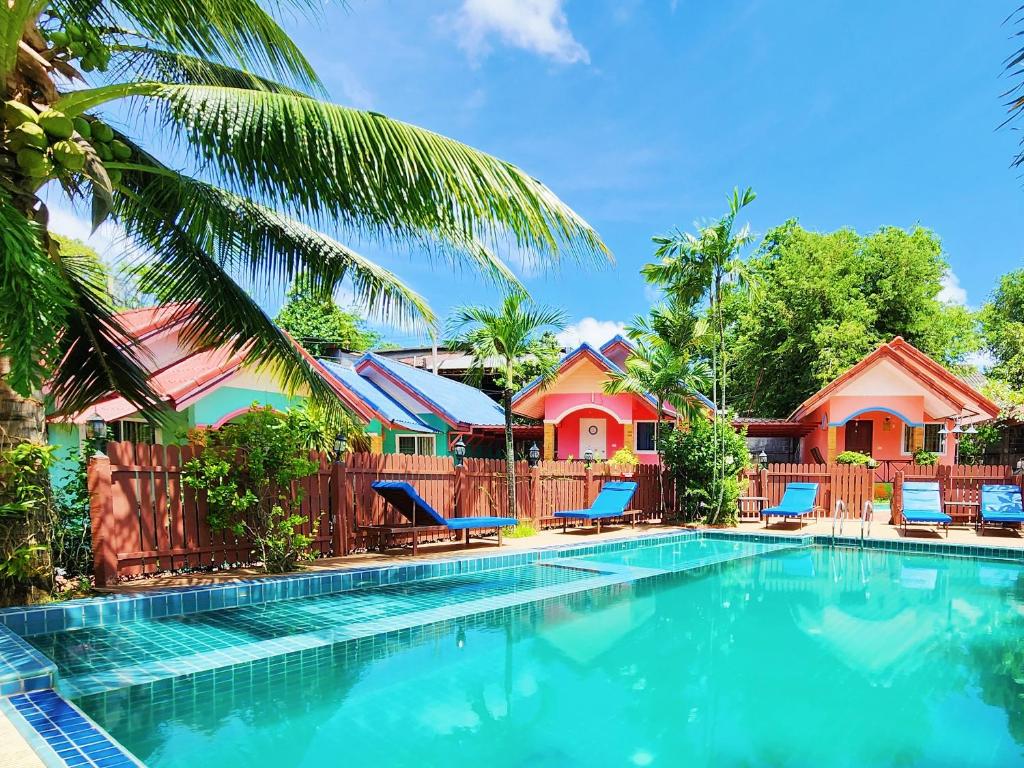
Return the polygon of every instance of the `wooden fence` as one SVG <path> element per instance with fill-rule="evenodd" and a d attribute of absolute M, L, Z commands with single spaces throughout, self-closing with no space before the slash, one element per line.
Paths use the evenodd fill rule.
<path fill-rule="evenodd" d="M 587 468 L 582 462 L 548 461 L 531 468 L 525 461 L 516 463 L 516 510 L 508 510 L 505 462 L 497 459 L 467 459 L 457 469 L 450 458 L 397 455 L 350 454 L 343 464 L 330 464 L 324 456 L 311 456 L 320 465 L 316 473 L 302 481 L 301 532 L 312 535 L 315 556 L 339 556 L 367 546 L 366 526 L 405 523 L 370 487 L 374 480 L 401 479 L 413 484 L 421 496 L 445 517 L 504 516 L 533 521 L 540 527 L 554 524 L 554 511 L 588 508 L 605 481 L 622 478 L 621 469 L 600 463 Z M 172 570 L 252 563 L 255 559 L 251 541 L 209 528 L 205 495 L 183 485 L 181 474 L 183 465 L 196 455 L 196 447 L 109 443 L 106 457 L 92 460 L 89 470 L 94 569 L 98 584 L 110 584 L 119 579 Z M 657 467 L 644 465 L 632 473 L 639 486 L 631 507 L 654 517 L 658 509 Z M 448 537 L 448 530 L 441 528 L 420 534 L 421 539 Z M 407 534 L 393 537 L 396 545 L 410 539 Z"/>
<path fill-rule="evenodd" d="M 987 484 L 1021 484 L 1022 477 L 1014 476 L 1010 466 L 981 465 L 977 466 L 950 466 L 946 465 L 924 466 L 911 465 L 896 473 L 893 485 L 893 495 L 891 504 L 893 525 L 902 522 L 903 482 L 938 482 L 945 512 L 952 517 L 954 525 L 976 524 L 980 510 L 981 486 Z"/>
<path fill-rule="evenodd" d="M 759 520 L 761 509 L 779 504 L 787 485 L 792 482 L 811 482 L 819 484 L 814 517 L 831 517 L 835 511 L 835 502 L 840 499 L 844 501 L 850 517 L 859 517 L 865 502 L 873 498 L 873 471 L 865 467 L 852 465 L 786 464 L 770 464 L 765 468 L 748 470 L 746 474 L 748 484 L 742 495 L 740 503 L 740 520 Z"/>

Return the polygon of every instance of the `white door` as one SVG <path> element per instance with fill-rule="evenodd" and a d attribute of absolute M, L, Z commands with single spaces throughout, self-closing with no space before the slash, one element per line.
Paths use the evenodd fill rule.
<path fill-rule="evenodd" d="M 580 442 L 578 458 L 582 459 L 588 449 L 593 450 L 595 460 L 602 460 L 607 458 L 606 425 L 606 418 L 580 418 Z"/>

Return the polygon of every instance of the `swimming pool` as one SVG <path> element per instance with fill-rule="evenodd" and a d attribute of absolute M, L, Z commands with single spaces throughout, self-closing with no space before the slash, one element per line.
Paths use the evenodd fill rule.
<path fill-rule="evenodd" d="M 187 766 L 435 766 L 455 764 L 497 766 L 710 765 L 1024 765 L 1024 566 L 1018 563 L 884 551 L 696 538 L 558 558 L 477 573 L 178 617 L 37 635 L 28 639 L 57 662 L 62 680 L 106 679 L 102 686 L 72 694 L 77 705 L 152 768 Z M 167 672 L 140 684 L 124 668 L 165 666 Z M 251 645 L 266 652 L 236 663 L 230 654 Z M 313 634 L 318 644 L 288 650 L 288 640 Z M 212 654 L 203 665 L 178 675 L 196 655 Z M 360 626 L 367 631 L 347 638 L 329 632 Z M 266 643 L 284 643 L 276 654 Z"/>

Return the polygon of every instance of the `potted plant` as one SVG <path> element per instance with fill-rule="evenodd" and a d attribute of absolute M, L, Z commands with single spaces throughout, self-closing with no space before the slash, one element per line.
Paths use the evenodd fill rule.
<path fill-rule="evenodd" d="M 621 467 L 622 469 L 621 473 L 623 477 L 632 477 L 636 467 L 640 463 L 638 458 L 630 449 L 623 447 L 614 453 L 609 462 L 611 465 Z"/>

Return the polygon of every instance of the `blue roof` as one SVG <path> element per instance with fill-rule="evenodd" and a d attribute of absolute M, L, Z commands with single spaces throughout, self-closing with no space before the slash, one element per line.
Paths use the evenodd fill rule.
<path fill-rule="evenodd" d="M 435 433 L 438 431 L 421 421 L 417 416 L 406 409 L 370 380 L 361 376 L 353 369 L 328 360 L 319 360 L 329 373 L 346 386 L 346 388 L 367 405 L 389 421 L 411 431 Z"/>
<path fill-rule="evenodd" d="M 621 343 L 631 349 L 635 349 L 635 348 L 632 342 L 620 334 L 617 334 L 599 348 L 602 353 L 612 346 L 617 343 Z"/>
<path fill-rule="evenodd" d="M 360 367 L 365 360 L 371 362 L 402 382 L 441 415 L 458 424 L 486 426 L 504 426 L 504 412 L 500 405 L 478 389 L 409 365 L 369 352 L 355 364 Z"/>
<path fill-rule="evenodd" d="M 602 353 L 586 343 L 582 343 L 579 347 L 566 354 L 559 362 L 558 367 L 562 367 L 573 359 L 586 351 L 594 356 L 611 371 L 619 372 L 623 369 Z M 539 385 L 542 381 L 541 377 L 537 377 L 517 392 L 513 398 L 513 402 Z M 695 391 L 694 396 L 713 412 L 716 410 L 713 402 L 701 393 Z M 632 348 L 632 344 L 621 336 L 617 336 L 601 347 L 605 349 L 617 340 L 623 341 Z M 658 405 L 654 395 L 648 394 L 644 397 L 654 405 Z"/>

